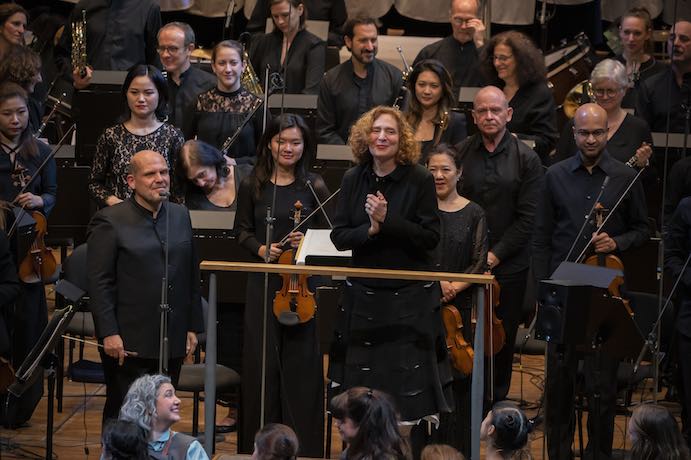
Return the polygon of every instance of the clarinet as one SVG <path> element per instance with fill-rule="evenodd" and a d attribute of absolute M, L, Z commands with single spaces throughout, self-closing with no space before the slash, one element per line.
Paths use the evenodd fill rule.
<path fill-rule="evenodd" d="M 393 107 L 400 110 L 408 92 L 407 81 L 411 72 L 411 69 L 405 57 L 401 46 L 397 46 L 397 50 L 402 60 L 403 65 L 402 80 L 402 85 L 400 90 L 394 102 Z"/>

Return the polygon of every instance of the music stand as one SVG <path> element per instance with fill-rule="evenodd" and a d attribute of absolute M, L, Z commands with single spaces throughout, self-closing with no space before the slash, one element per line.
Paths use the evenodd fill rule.
<path fill-rule="evenodd" d="M 46 434 L 46 458 L 52 458 L 53 418 L 53 401 L 55 393 L 55 378 L 57 362 L 57 358 L 52 352 L 58 341 L 63 335 L 75 312 L 75 306 L 86 293 L 66 280 L 61 280 L 56 285 L 56 291 L 70 302 L 64 309 L 55 310 L 51 319 L 43 331 L 39 339 L 16 372 L 16 380 L 8 389 L 8 397 L 5 410 L 8 411 L 10 396 L 20 398 L 29 387 L 39 378 L 43 376 L 44 368 L 47 373 L 48 383 Z M 10 418 L 8 413 L 7 419 L 9 423 Z"/>

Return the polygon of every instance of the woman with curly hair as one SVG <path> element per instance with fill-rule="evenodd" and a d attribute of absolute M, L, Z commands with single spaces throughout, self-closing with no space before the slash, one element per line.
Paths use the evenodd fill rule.
<path fill-rule="evenodd" d="M 407 84 L 409 91 L 412 96 L 405 114 L 405 118 L 415 131 L 415 139 L 421 143 L 421 164 L 425 163 L 428 152 L 435 146 L 441 143 L 455 145 L 467 137 L 466 121 L 464 116 L 451 110 L 455 104 L 455 99 L 452 92 L 452 83 L 450 74 L 440 61 L 433 59 L 426 59 L 415 65 L 409 77 Z"/>
<path fill-rule="evenodd" d="M 277 423 L 269 423 L 260 429 L 257 433 L 254 439 L 254 451 L 251 458 L 253 460 L 296 460 L 299 446 L 297 437 L 294 431 L 289 427 L 285 425 Z"/>
<path fill-rule="evenodd" d="M 341 460 L 405 460 L 410 458 L 409 450 L 399 431 L 398 418 L 394 404 L 391 398 L 383 392 L 365 387 L 353 387 L 332 398 L 330 405 L 335 424 L 342 439 L 348 446 L 341 456 Z"/>
<path fill-rule="evenodd" d="M 628 428 L 628 435 L 632 443 L 628 458 L 635 460 L 687 460 L 691 458 L 689 450 L 679 429 L 677 422 L 674 417 L 665 407 L 651 404 L 643 404 L 634 409 Z"/>
<path fill-rule="evenodd" d="M 529 435 L 532 431 L 534 426 L 533 422 L 529 421 L 523 411 L 513 403 L 506 401 L 502 401 L 494 405 L 483 421 L 481 427 L 481 440 L 486 443 L 486 460 L 501 460 L 531 458 L 529 451 L 526 447 L 529 440 Z"/>
<path fill-rule="evenodd" d="M 41 118 L 43 114 L 43 110 L 42 103 L 33 95 L 36 85 L 42 81 L 41 70 L 41 59 L 39 55 L 28 47 L 22 46 L 11 46 L 4 59 L 0 60 L 0 81 L 8 81 L 16 83 L 24 89 L 29 95 L 29 125 L 32 133 L 37 131 L 41 123 Z"/>
<path fill-rule="evenodd" d="M 420 148 L 412 129 L 398 110 L 388 107 L 378 106 L 364 114 L 351 129 L 349 143 L 357 165 L 346 172 L 343 178 L 331 238 L 338 250 L 352 250 L 352 266 L 357 267 L 396 269 L 429 270 L 433 268 L 433 251 L 440 240 L 440 224 L 433 176 L 419 163 Z M 351 278 L 347 281 L 329 372 L 331 379 L 346 388 L 366 386 L 387 392 L 394 398 L 404 421 L 415 421 L 431 415 L 449 411 L 451 374 L 446 350 L 435 349 L 435 340 L 441 332 L 440 305 L 441 293 L 438 284 L 406 280 Z"/>
<path fill-rule="evenodd" d="M 490 84 L 502 88 L 514 112 L 507 126 L 509 130 L 520 138 L 534 141 L 536 151 L 545 165 L 549 164 L 549 156 L 554 148 L 558 136 L 556 124 L 556 107 L 553 95 L 547 85 L 544 59 L 540 51 L 526 35 L 515 31 L 508 31 L 493 36 L 481 53 L 482 65 Z"/>

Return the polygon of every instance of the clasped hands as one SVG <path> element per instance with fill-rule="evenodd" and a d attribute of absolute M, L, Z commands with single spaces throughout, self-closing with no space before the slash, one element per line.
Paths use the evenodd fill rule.
<path fill-rule="evenodd" d="M 379 233 L 381 224 L 384 222 L 387 212 L 387 202 L 383 194 L 379 190 L 374 194 L 367 194 L 365 205 L 365 210 L 370 220 L 370 226 L 368 230 L 368 236 L 373 236 Z"/>

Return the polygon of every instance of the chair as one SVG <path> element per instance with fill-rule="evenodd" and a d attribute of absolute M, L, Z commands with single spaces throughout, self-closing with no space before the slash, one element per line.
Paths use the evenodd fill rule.
<path fill-rule="evenodd" d="M 68 351 L 67 377 L 74 382 L 93 383 L 105 383 L 105 380 L 101 363 L 84 359 L 84 342 L 79 344 L 79 359 L 73 363 L 74 341 L 70 341 Z M 83 244 L 76 247 L 68 258 L 63 262 L 61 277 L 83 290 L 88 292 L 87 260 L 87 245 Z M 95 338 L 96 334 L 92 315 L 88 308 L 88 297 L 85 297 L 65 331 L 65 335 L 72 336 L 80 339 Z M 59 365 L 57 371 L 57 380 L 56 391 L 58 412 L 62 412 L 63 390 L 63 377 L 65 373 L 64 362 L 64 339 L 61 339 L 61 344 L 57 347 L 59 356 Z M 56 295 L 56 301 L 62 304 L 65 300 Z"/>

